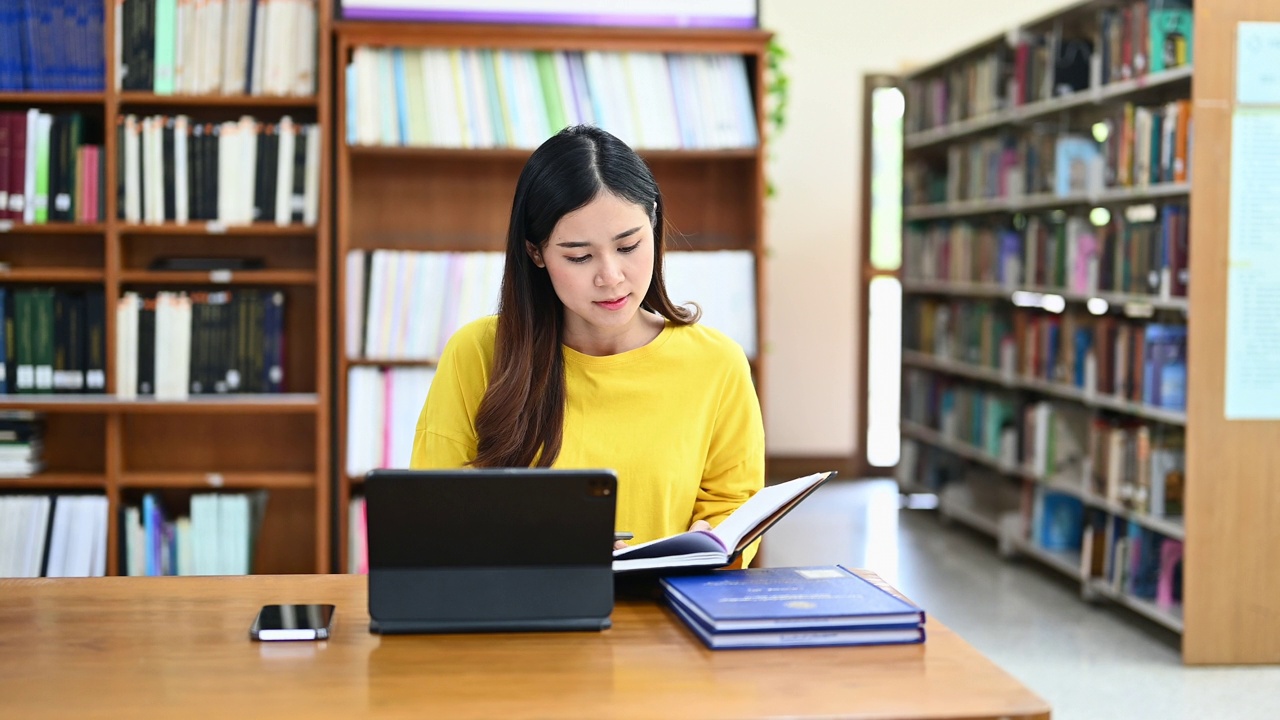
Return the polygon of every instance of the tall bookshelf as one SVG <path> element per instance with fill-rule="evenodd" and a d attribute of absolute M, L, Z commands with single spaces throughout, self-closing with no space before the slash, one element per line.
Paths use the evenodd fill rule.
<path fill-rule="evenodd" d="M 326 572 L 330 566 L 330 460 L 329 391 L 330 223 L 324 210 L 315 225 L 256 222 L 244 225 L 199 220 L 142 224 L 121 220 L 117 200 L 117 169 L 123 154 L 113 129 L 121 115 L 187 115 L 199 122 L 220 122 L 250 115 L 272 123 L 284 115 L 319 124 L 321 135 L 319 205 L 329 206 L 330 48 L 331 2 L 315 2 L 317 32 L 314 94 L 304 96 L 159 94 L 118 89 L 115 39 L 121 2 L 104 0 L 105 76 L 101 90 L 86 92 L 0 92 L 0 110 L 36 108 L 49 112 L 80 110 L 103 127 L 103 220 L 97 222 L 32 224 L 0 220 L 0 284 L 10 287 L 87 287 L 105 293 L 105 394 L 0 394 L 0 411 L 32 410 L 45 416 L 44 471 L 27 478 L 0 478 L 0 494 L 59 494 L 76 491 L 107 496 L 107 575 L 126 574 L 121 548 L 122 510 L 152 492 L 163 498 L 174 515 L 184 514 L 194 493 L 267 491 L 267 502 L 250 571 L 257 573 Z M 195 395 L 180 401 L 117 398 L 116 299 L 128 291 L 176 290 L 196 293 L 250 288 L 279 289 L 285 296 L 284 393 Z M 257 257 L 263 260 L 261 269 L 201 271 L 151 270 L 155 260 L 169 256 L 194 258 Z"/>
<path fill-rule="evenodd" d="M 348 142 L 347 91 L 341 84 L 337 92 L 337 207 L 335 312 L 339 352 L 335 375 L 336 511 L 339 569 L 348 569 L 349 501 L 361 492 L 362 478 L 349 474 L 347 419 L 352 403 L 347 377 L 352 368 L 434 368 L 435 359 L 392 360 L 345 353 L 342 343 L 349 330 L 344 290 L 350 279 L 346 262 L 349 251 L 403 250 L 450 252 L 503 252 L 511 199 L 519 173 L 533 147 L 503 148 L 413 147 L 352 144 Z M 620 52 L 737 56 L 744 59 L 756 136 L 750 145 L 723 149 L 637 149 L 653 170 L 665 198 L 668 219 L 679 232 L 669 234 L 668 251 L 740 251 L 749 256 L 753 267 L 748 281 L 758 309 L 763 306 L 764 111 L 763 61 L 769 36 L 765 31 L 428 24 L 386 24 L 339 20 L 335 25 L 336 66 L 340 74 L 360 48 L 456 49 L 477 51 Z M 749 353 L 758 388 L 764 372 L 761 352 Z M 763 316 L 758 310 L 748 319 L 759 349 Z M 413 396 L 411 426 L 424 397 Z"/>
<path fill-rule="evenodd" d="M 1177 21 L 1150 15 L 1176 3 L 1081 2 L 972 47 L 907 76 L 904 148 L 904 459 L 900 477 L 905 489 L 938 492 L 940 515 L 994 537 L 1002 555 L 1026 557 L 1072 579 L 1085 600 L 1110 600 L 1179 633 L 1187 664 L 1280 662 L 1279 618 L 1250 599 L 1275 595 L 1277 577 L 1267 551 L 1280 537 L 1267 522 L 1243 520 L 1278 510 L 1265 470 L 1276 462 L 1276 422 L 1232 422 L 1224 419 L 1231 121 L 1235 107 L 1236 23 L 1280 19 L 1276 8 L 1242 0 L 1199 5 Z M 1058 92 L 1043 84 L 1044 59 L 1073 40 L 1092 40 L 1092 59 L 1074 85 Z M 1152 41 L 1153 33 L 1192 26 L 1193 54 L 1171 68 L 1131 54 L 1136 47 L 1184 49 L 1177 38 Z M 1052 177 L 1053 165 L 1080 157 L 1078 175 Z M 1157 116 L 1149 147 L 1140 140 L 1149 127 L 1137 107 Z M 1044 177 L 1036 178 L 1036 143 L 1049 139 L 1040 161 Z M 1035 237 L 1039 256 L 1027 255 Z"/>

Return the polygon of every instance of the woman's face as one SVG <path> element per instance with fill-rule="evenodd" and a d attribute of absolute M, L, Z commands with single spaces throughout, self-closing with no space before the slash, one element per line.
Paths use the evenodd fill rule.
<path fill-rule="evenodd" d="M 604 192 L 584 206 L 562 217 L 553 230 L 547 243 L 540 251 L 529 243 L 527 248 L 535 264 L 546 269 L 556 293 L 566 308 L 565 331 L 567 337 L 618 337 L 639 329 L 638 310 L 649 289 L 654 265 L 654 232 L 646 208 Z"/>

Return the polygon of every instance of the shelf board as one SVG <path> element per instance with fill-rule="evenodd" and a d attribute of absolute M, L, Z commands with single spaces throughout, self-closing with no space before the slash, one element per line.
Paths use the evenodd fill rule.
<path fill-rule="evenodd" d="M 1031 378 L 1009 375 L 998 370 L 938 357 L 918 351 L 902 350 L 903 364 L 964 377 L 994 384 L 1007 388 L 1029 390 L 1076 402 L 1089 407 L 1109 410 L 1133 416 L 1178 426 L 1186 426 L 1186 413 L 1129 401 L 1119 398 L 1088 392 L 1073 386 Z"/>
<path fill-rule="evenodd" d="M 349 145 L 345 147 L 352 158 L 380 158 L 477 160 L 526 160 L 533 152 L 533 148 L 469 148 Z M 760 155 L 757 147 L 745 148 L 713 149 L 636 149 L 637 153 L 647 160 L 715 160 L 752 159 Z"/>
<path fill-rule="evenodd" d="M 135 91 L 118 92 L 120 106 L 156 106 L 205 108 L 212 107 L 235 108 L 293 108 L 302 109 L 315 108 L 317 104 L 317 96 L 226 95 L 209 94 L 201 95 L 165 95 Z"/>
<path fill-rule="evenodd" d="M 157 224 L 148 224 L 120 223 L 119 228 L 121 235 L 184 236 L 199 235 L 260 236 L 294 236 L 305 237 L 317 234 L 316 226 L 297 224 L 280 225 L 262 222 L 243 225 L 230 225 L 217 221 L 195 220 L 184 224 L 169 222 Z"/>
<path fill-rule="evenodd" d="M 101 104 L 105 99 L 105 93 L 100 91 L 48 91 L 31 90 L 27 91 L 6 91 L 0 92 L 0 102 L 5 104 L 24 103 L 34 106 L 43 105 L 78 105 Z"/>
<path fill-rule="evenodd" d="M 301 472 L 126 472 L 121 475 L 119 485 L 126 488 L 181 488 L 197 490 L 224 489 L 310 489 L 315 486 L 317 478 L 315 473 Z"/>
<path fill-rule="evenodd" d="M 125 270 L 120 273 L 120 282 L 132 284 L 162 285 L 314 285 L 317 281 L 317 273 L 309 270 L 255 270 L 233 271 L 225 270 L 203 271 L 167 271 Z"/>
<path fill-rule="evenodd" d="M 1189 312 L 1189 298 L 1103 291 L 1087 293 L 1074 292 L 1059 288 L 1028 286 L 1008 286 L 995 283 L 986 283 L 963 281 L 907 279 L 901 281 L 903 292 L 908 293 L 986 298 L 1011 298 L 1015 292 L 1026 292 L 1060 296 L 1067 302 L 1082 304 L 1096 298 L 1104 300 L 1110 305 L 1123 307 L 1138 306 L 1148 309 Z"/>
<path fill-rule="evenodd" d="M 966 507 L 958 503 L 940 502 L 938 509 L 941 515 L 958 522 L 993 538 L 999 539 L 999 526 L 997 521 L 983 515 L 972 508 Z"/>
<path fill-rule="evenodd" d="M 900 420 L 901 434 L 945 450 L 965 459 L 984 465 L 1006 475 L 1034 481 L 1040 480 L 1035 474 L 1015 465 L 1006 464 L 995 457 L 978 448 L 963 442 L 946 438 L 941 433 L 909 420 Z"/>
<path fill-rule="evenodd" d="M 425 368 L 435 367 L 438 363 L 438 359 L 392 359 L 361 358 L 357 359 L 347 359 L 343 362 L 350 366 L 397 367 L 416 368 L 420 367 Z"/>
<path fill-rule="evenodd" d="M 1095 193 L 1076 193 L 1065 195 L 1046 193 L 1021 196 L 911 205 L 903 207 L 902 213 L 904 221 L 914 221 L 955 218 L 991 214 L 1003 214 L 1072 207 L 1110 206 L 1136 204 L 1180 197 L 1189 195 L 1190 183 L 1161 183 L 1139 187 L 1108 188 Z"/>
<path fill-rule="evenodd" d="M 105 233 L 107 226 L 103 223 L 59 222 L 36 224 L 15 223 L 12 219 L 0 220 L 0 234 L 20 235 L 101 235 Z"/>
<path fill-rule="evenodd" d="M 1019 538 L 1012 538 L 1012 545 L 1020 552 L 1075 580 L 1083 582 L 1084 577 L 1080 567 L 1080 553 L 1069 551 L 1053 551 L 1042 548 L 1030 541 Z"/>
<path fill-rule="evenodd" d="M 1128 80 L 1119 81 L 1058 97 L 1035 101 L 977 118 L 970 118 L 944 126 L 907 134 L 904 139 L 904 147 L 910 151 L 972 135 L 1003 125 L 1030 122 L 1082 106 L 1115 101 L 1148 91 L 1190 81 L 1193 73 L 1192 66 L 1185 66 Z"/>
<path fill-rule="evenodd" d="M 1173 608 L 1163 608 L 1151 601 L 1144 600 L 1114 589 L 1105 580 L 1095 579 L 1090 582 L 1091 588 L 1096 592 L 1180 634 L 1184 631 L 1183 609 L 1180 605 Z"/>
<path fill-rule="evenodd" d="M 102 269 L 88 268 L 34 268 L 14 268 L 7 270 L 0 270 L 0 283 L 102 283 L 105 278 L 105 273 Z"/>
<path fill-rule="evenodd" d="M 319 405 L 316 394 L 295 393 L 291 394 L 267 394 L 213 395 L 193 396 L 187 401 L 158 401 L 153 398 L 121 399 L 111 395 L 89 394 L 0 395 L 0 410 L 27 410 L 47 412 L 90 413 L 108 412 L 113 413 L 234 414 L 254 413 L 258 414 L 267 413 L 293 414 L 315 412 Z"/>
<path fill-rule="evenodd" d="M 23 489 L 104 489 L 106 483 L 105 474 L 83 473 L 45 472 L 27 477 L 0 477 L 0 490 Z"/>

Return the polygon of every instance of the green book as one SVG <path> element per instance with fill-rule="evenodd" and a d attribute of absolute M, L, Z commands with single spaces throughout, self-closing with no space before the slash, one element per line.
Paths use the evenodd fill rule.
<path fill-rule="evenodd" d="M 55 313 L 55 290 L 50 288 L 33 291 L 33 298 L 34 338 L 33 355 L 35 378 L 35 393 L 52 393 L 54 388 L 54 372 L 56 348 L 55 335 L 57 328 Z"/>
<path fill-rule="evenodd" d="M 44 224 L 48 222 L 49 212 L 50 158 L 50 139 L 52 128 L 52 116 L 45 113 L 40 113 L 37 120 L 36 131 L 36 144 L 34 206 L 34 224 Z"/>
<path fill-rule="evenodd" d="M 553 135 L 568 125 L 563 110 L 563 90 L 559 85 L 554 59 L 552 53 L 541 51 L 534 54 L 539 76 L 550 130 Z"/>
<path fill-rule="evenodd" d="M 155 20 L 154 33 L 155 37 L 154 60 L 154 93 L 161 95 L 171 95 L 175 92 L 176 40 L 176 0 L 155 0 Z M 217 68 L 219 77 L 221 68 Z"/>
<path fill-rule="evenodd" d="M 1193 10 L 1189 7 L 1168 7 L 1179 3 L 1170 0 L 1161 7 L 1151 9 L 1149 13 L 1149 66 L 1152 73 L 1163 71 L 1186 65 L 1191 65 L 1193 60 L 1193 31 L 1194 23 Z"/>
<path fill-rule="evenodd" d="M 508 147 L 515 144 L 514 139 L 509 130 L 510 126 L 508 112 L 499 89 L 499 79 L 497 73 L 497 63 L 494 55 L 495 51 L 481 50 L 478 54 L 485 83 L 485 89 L 491 114 L 496 147 Z"/>
<path fill-rule="evenodd" d="M 425 146 L 431 144 L 428 120 L 427 99 L 425 86 L 424 67 L 426 60 L 426 51 L 412 50 L 405 50 L 403 59 L 405 74 L 407 102 L 407 123 L 405 144 L 411 146 Z"/>
<path fill-rule="evenodd" d="M 37 291 L 28 289 L 14 291 L 14 332 L 15 336 L 14 351 L 16 369 L 15 376 L 15 392 L 26 394 L 35 392 L 34 333 L 33 294 Z"/>

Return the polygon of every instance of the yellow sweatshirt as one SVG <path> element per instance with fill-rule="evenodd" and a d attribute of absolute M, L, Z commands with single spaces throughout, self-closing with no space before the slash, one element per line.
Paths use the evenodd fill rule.
<path fill-rule="evenodd" d="M 559 468 L 610 468 L 616 472 L 619 485 L 615 528 L 634 533 L 636 543 L 684 532 L 695 520 L 707 520 L 714 527 L 764 485 L 764 436 L 762 419 L 747 360 L 740 346 L 716 330 L 702 325 L 678 326 L 668 323 L 655 340 L 640 348 L 611 356 L 589 356 L 565 347 L 566 401 L 562 449 L 553 466 Z M 475 459 L 477 444 L 475 419 L 492 367 L 497 319 L 494 315 L 465 325 L 448 341 L 415 430 L 411 467 L 421 469 L 460 468 Z M 744 556 L 754 555 L 754 545 Z"/>

